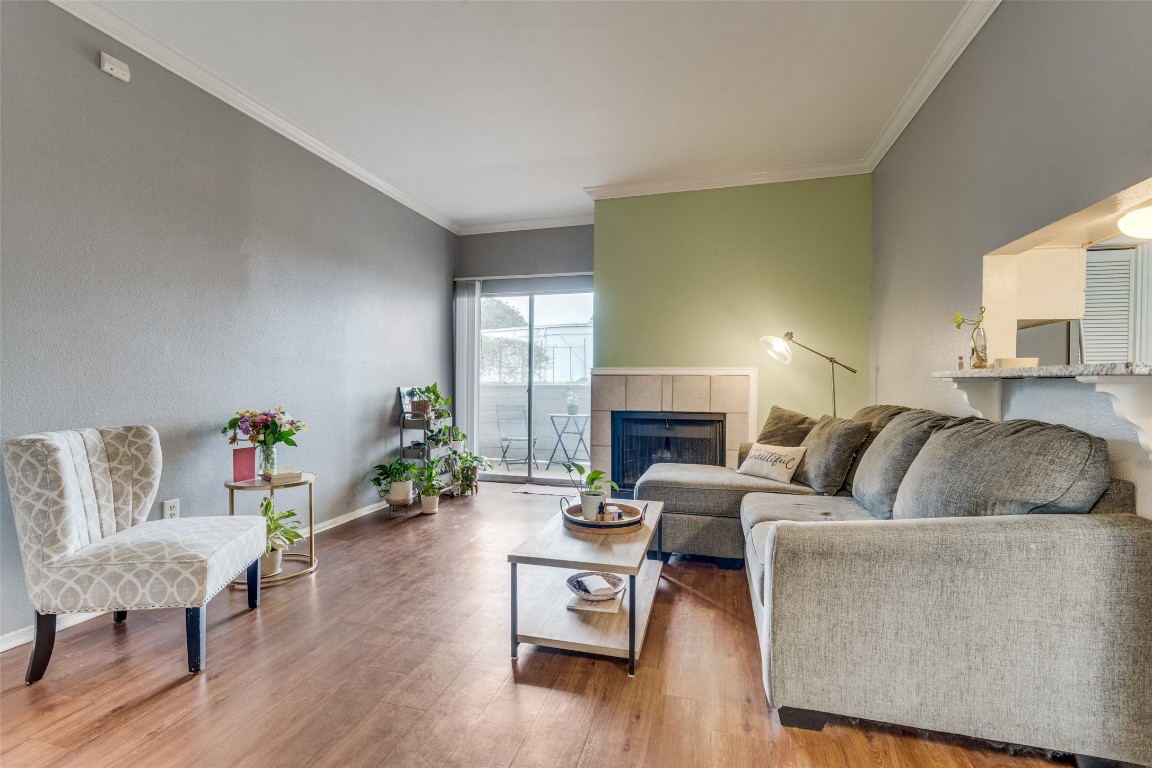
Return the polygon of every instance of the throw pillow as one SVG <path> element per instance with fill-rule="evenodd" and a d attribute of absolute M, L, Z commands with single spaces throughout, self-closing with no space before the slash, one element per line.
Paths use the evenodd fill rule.
<path fill-rule="evenodd" d="M 773 406 L 756 442 L 762 444 L 786 447 L 798 447 L 817 423 L 816 420 L 806 415 L 777 406 Z"/>
<path fill-rule="evenodd" d="M 858 411 L 850 418 L 854 421 L 865 421 L 871 423 L 871 431 L 858 450 L 845 480 L 844 487 L 849 493 L 853 492 L 855 477 L 864 456 L 879 433 L 894 417 L 910 409 L 906 406 L 882 404 L 866 406 Z"/>
<path fill-rule="evenodd" d="M 794 475 L 794 480 L 804 484 L 825 495 L 835 494 L 843 484 L 856 452 L 871 430 L 871 424 L 825 415 L 806 436 L 801 444 L 807 451 Z"/>
<path fill-rule="evenodd" d="M 755 476 L 790 484 L 795 471 L 807 450 L 803 447 L 795 447 L 777 446 L 757 443 L 750 450 L 748 456 L 737 471 L 742 474 Z"/>
<path fill-rule="evenodd" d="M 1102 439 L 1062 425 L 1023 420 L 992 422 L 980 419 L 942 428 L 933 433 L 912 463 L 900 485 L 893 511 L 893 519 L 1044 513 L 1087 513 L 1105 492 L 1111 483 L 1107 443 Z"/>
<path fill-rule="evenodd" d="M 895 416 L 875 437 L 864 455 L 858 456 L 854 465 L 859 468 L 851 491 L 854 498 L 874 517 L 881 519 L 891 519 L 898 489 L 914 459 L 934 432 L 957 421 L 952 417 L 926 409 L 912 409 Z"/>

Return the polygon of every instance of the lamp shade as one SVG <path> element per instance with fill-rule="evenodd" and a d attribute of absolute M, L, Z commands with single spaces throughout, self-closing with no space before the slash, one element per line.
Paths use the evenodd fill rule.
<path fill-rule="evenodd" d="M 1120 218 L 1117 223 L 1119 230 L 1127 236 L 1140 239 L 1152 239 L 1152 203 L 1130 211 Z"/>
<path fill-rule="evenodd" d="M 790 363 L 792 359 L 792 350 L 787 338 L 791 336 L 789 332 L 784 338 L 768 335 L 761 337 L 759 340 L 760 345 L 768 355 L 780 362 L 786 364 Z"/>

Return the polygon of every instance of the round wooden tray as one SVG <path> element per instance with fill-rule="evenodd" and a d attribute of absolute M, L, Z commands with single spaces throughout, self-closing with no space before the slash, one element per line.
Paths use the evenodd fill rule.
<path fill-rule="evenodd" d="M 578 532 L 601 535 L 610 534 L 628 534 L 640 530 L 643 524 L 643 509 L 633 505 L 610 499 L 609 505 L 618 507 L 625 515 L 623 520 L 589 521 L 583 517 L 581 505 L 577 504 L 570 505 L 562 510 L 564 525 L 567 529 Z"/>

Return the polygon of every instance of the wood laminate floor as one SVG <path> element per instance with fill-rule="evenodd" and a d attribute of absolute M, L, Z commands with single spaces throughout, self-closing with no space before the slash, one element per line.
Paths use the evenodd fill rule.
<path fill-rule="evenodd" d="M 286 766 L 418 766 L 582 768 L 776 766 L 794 768 L 1051 766 L 1049 761 L 850 724 L 829 724 L 821 734 L 783 728 L 765 702 L 745 574 L 676 559 L 665 569 L 636 678 L 628 679 L 624 662 L 524 646 L 516 663 L 509 660 L 508 551 L 557 511 L 557 498 L 512 493 L 513 486 L 485 482 L 478 497 L 444 501 L 437 516 L 391 516 L 384 510 L 321 534 L 316 538 L 320 570 L 309 578 L 265 590 L 261 609 L 248 612 L 243 591 L 227 589 L 209 603 L 207 672 L 187 675 L 182 609 L 135 613 L 121 626 L 104 616 L 61 632 L 45 679 L 31 687 L 23 684 L 29 645 L 0 654 L 0 762 L 5 768 Z"/>

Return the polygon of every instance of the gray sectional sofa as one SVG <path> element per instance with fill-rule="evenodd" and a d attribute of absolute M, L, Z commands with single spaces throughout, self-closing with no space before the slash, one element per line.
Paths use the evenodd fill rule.
<path fill-rule="evenodd" d="M 780 484 L 717 467 L 657 464 L 637 483 L 636 497 L 666 502 L 664 544 L 668 550 L 745 560 L 761 652 L 764 690 L 785 725 L 820 728 L 828 713 L 1144 765 L 1152 764 L 1152 521 L 1135 515 L 1134 486 L 1110 477 L 1106 442 L 1067 427 L 1030 421 L 993 422 L 880 405 L 856 414 L 873 425 L 869 439 L 854 460 L 850 487 L 826 496 L 798 483 Z"/>

